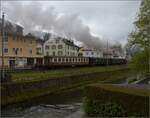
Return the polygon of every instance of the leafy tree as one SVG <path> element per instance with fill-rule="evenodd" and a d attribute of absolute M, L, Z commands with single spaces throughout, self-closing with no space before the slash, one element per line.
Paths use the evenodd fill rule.
<path fill-rule="evenodd" d="M 129 45 L 133 46 L 137 45 L 136 46 L 140 47 L 141 51 L 135 54 L 132 59 L 131 62 L 131 67 L 138 72 L 139 72 L 145 76 L 145 75 L 147 76 L 148 75 L 149 67 L 149 61 L 150 45 L 150 0 L 142 0 L 141 3 L 140 12 L 138 16 L 137 21 L 134 22 L 136 30 L 130 33 L 129 38 Z"/>

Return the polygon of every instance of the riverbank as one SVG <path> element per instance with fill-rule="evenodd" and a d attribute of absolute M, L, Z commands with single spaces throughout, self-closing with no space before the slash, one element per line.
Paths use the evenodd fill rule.
<path fill-rule="evenodd" d="M 78 87 L 83 87 L 88 84 L 97 82 L 104 83 L 115 83 L 123 81 L 130 75 L 129 70 L 127 67 L 123 67 L 121 66 L 120 70 L 119 67 L 111 67 L 111 69 L 110 70 L 105 68 L 106 67 L 101 67 L 103 71 L 96 71 L 95 67 L 93 70 L 95 70 L 94 71 L 88 74 L 83 74 L 69 76 L 67 77 L 51 78 L 38 81 L 34 81 L 26 82 L 28 81 L 20 82 L 15 82 L 4 84 L 1 87 L 2 94 L 1 105 L 4 106 L 11 104 L 15 104 L 16 103 L 21 102 L 45 95 L 58 93 L 62 91 L 70 91 L 73 89 L 80 88 Z"/>
<path fill-rule="evenodd" d="M 83 67 L 67 68 L 62 69 L 48 70 L 31 71 L 23 72 L 12 73 L 12 82 L 18 83 L 33 82 L 40 81 L 57 78 L 63 78 L 73 76 L 77 76 L 90 74 L 95 73 L 110 71 L 118 70 L 128 68 L 127 65 L 118 65 L 120 66 L 116 65 L 118 66 L 99 66 Z"/>

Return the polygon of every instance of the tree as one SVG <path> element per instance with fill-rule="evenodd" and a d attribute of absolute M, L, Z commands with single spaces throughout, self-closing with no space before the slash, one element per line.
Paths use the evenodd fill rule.
<path fill-rule="evenodd" d="M 149 16 L 150 12 L 150 0 L 142 0 L 141 3 L 140 12 L 136 21 L 134 22 L 136 30 L 130 33 L 128 43 L 132 46 L 136 46 L 140 47 L 141 51 L 135 54 L 132 59 L 131 62 L 131 67 L 138 72 L 139 72 L 143 75 L 145 76 L 149 76 L 149 61 L 150 45 L 150 14 Z"/>
<path fill-rule="evenodd" d="M 45 33 L 45 36 L 44 34 L 43 38 L 45 41 L 49 39 L 51 35 L 50 33 Z"/>

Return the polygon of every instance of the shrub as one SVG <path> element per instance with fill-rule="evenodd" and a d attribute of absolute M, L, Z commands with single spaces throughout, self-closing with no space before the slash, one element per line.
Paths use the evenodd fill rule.
<path fill-rule="evenodd" d="M 147 89 L 141 89 L 127 86 L 123 86 L 106 84 L 98 84 L 94 85 L 91 85 L 86 87 L 85 90 L 86 97 L 84 100 L 84 109 L 85 113 L 87 116 L 100 117 L 104 116 L 111 117 L 111 116 L 116 117 L 122 116 L 127 117 L 133 116 L 134 117 L 144 117 L 149 115 L 149 90 Z"/>
<path fill-rule="evenodd" d="M 125 111 L 122 107 L 122 106 L 116 103 L 98 103 L 98 101 L 90 100 L 92 99 L 85 98 L 84 101 L 84 107 L 86 115 L 93 117 L 93 116 L 96 117 L 119 117 L 124 116 L 125 112 Z"/>

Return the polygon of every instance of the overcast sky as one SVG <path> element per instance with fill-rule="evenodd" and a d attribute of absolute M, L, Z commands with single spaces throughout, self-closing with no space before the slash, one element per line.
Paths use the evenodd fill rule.
<path fill-rule="evenodd" d="M 47 1 L 39 2 L 25 1 L 20 2 L 16 1 L 17 2 L 11 2 L 7 1 L 2 3 L 2 9 L 6 14 L 6 18 L 13 21 L 14 22 L 20 23 L 22 25 L 27 29 L 28 25 L 25 25 L 28 23 L 25 23 L 26 19 L 34 20 L 34 18 L 28 18 L 31 16 L 38 15 L 38 12 L 40 17 L 43 17 L 43 19 L 49 19 L 49 21 L 45 20 L 42 21 L 50 24 L 54 24 L 55 22 L 55 25 L 50 25 L 49 28 L 51 32 L 53 28 L 57 31 L 60 31 L 57 29 L 61 29 L 61 24 L 63 20 L 66 21 L 68 20 L 68 24 L 65 25 L 76 23 L 77 25 L 78 27 L 70 26 L 70 33 L 74 35 L 78 34 L 77 33 L 73 33 L 71 32 L 77 31 L 77 27 L 78 28 L 82 30 L 83 29 L 90 33 L 91 36 L 100 38 L 100 40 L 104 40 L 108 39 L 110 42 L 114 42 L 118 41 L 123 44 L 127 43 L 127 38 L 128 34 L 134 29 L 133 21 L 134 22 L 137 16 L 139 9 L 140 5 L 140 1 L 135 1 L 85 1 L 87 2 L 81 1 L 71 1 L 73 2 L 65 1 Z M 39 21 L 35 23 L 39 24 L 37 25 L 46 25 Z M 41 30 L 46 29 L 47 31 L 48 27 L 46 26 L 44 27 L 40 27 Z M 34 22 L 32 26 L 32 27 L 36 27 L 35 29 L 39 29 L 40 28 L 35 26 Z M 75 21 L 71 21 L 73 22 L 69 21 L 74 19 L 73 18 L 77 20 Z M 40 13 L 40 10 L 42 10 L 45 12 Z M 25 15 L 21 15 L 26 13 L 30 15 Z M 84 26 L 80 28 L 79 24 Z M 36 17 L 40 20 L 42 18 Z M 43 16 L 47 14 L 47 17 Z M 60 17 L 65 16 L 65 18 Z M 32 13 L 30 12 L 35 11 Z M 73 29 L 76 28 L 76 29 L 76 30 Z M 24 12 L 27 11 L 29 12 Z"/>

